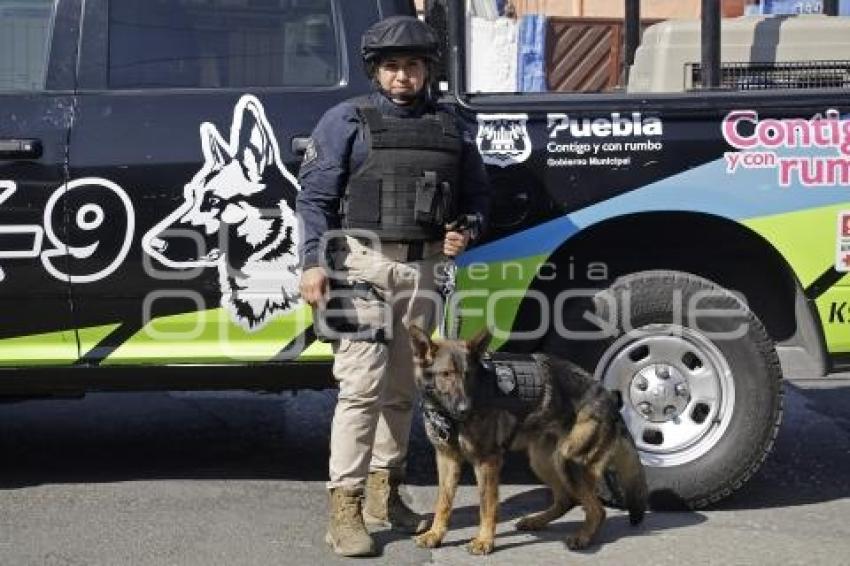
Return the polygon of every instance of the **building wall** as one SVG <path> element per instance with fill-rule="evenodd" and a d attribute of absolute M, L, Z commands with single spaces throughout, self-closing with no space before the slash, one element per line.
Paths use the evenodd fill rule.
<path fill-rule="evenodd" d="M 552 16 L 617 17 L 624 17 L 624 0 L 514 0 L 518 13 L 537 12 Z M 700 13 L 701 0 L 641 0 L 641 7 L 642 17 L 654 19 L 687 18 L 698 18 Z M 747 0 L 723 0 L 723 8 L 724 16 L 729 17 L 742 15 Z"/>
<path fill-rule="evenodd" d="M 542 13 L 552 16 L 618 17 L 623 17 L 624 11 L 624 0 L 512 0 L 519 14 L 531 12 Z M 641 0 L 642 17 L 657 19 L 680 18 L 695 18 L 699 16 L 701 0 Z M 745 5 L 756 0 L 722 0 L 724 16 L 731 17 L 742 15 Z M 417 9 L 421 11 L 425 0 L 416 0 Z"/>

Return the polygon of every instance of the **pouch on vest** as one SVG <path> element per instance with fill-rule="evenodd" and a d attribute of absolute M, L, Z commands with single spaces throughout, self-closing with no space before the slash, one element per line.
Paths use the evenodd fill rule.
<path fill-rule="evenodd" d="M 442 187 L 438 185 L 436 172 L 426 171 L 421 178 L 415 180 L 416 193 L 414 213 L 414 220 L 421 225 L 437 225 L 441 224 L 441 213 Z"/>
<path fill-rule="evenodd" d="M 356 192 L 356 198 L 345 198 L 343 205 L 343 216 L 351 223 L 356 225 L 369 224 L 376 224 L 380 222 L 381 216 L 381 179 L 370 180 L 362 179 L 357 183 Z"/>

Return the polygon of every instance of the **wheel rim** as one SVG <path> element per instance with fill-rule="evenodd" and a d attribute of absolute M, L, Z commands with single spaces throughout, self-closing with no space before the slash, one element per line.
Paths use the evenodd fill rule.
<path fill-rule="evenodd" d="M 605 351 L 597 368 L 596 377 L 609 389 L 618 391 L 623 399 L 622 415 L 639 449 L 642 462 L 647 466 L 664 467 L 681 465 L 699 458 L 711 450 L 720 439 L 731 421 L 735 395 L 733 374 L 724 355 L 707 337 L 692 329 L 676 325 L 656 324 L 636 329 L 619 339 Z"/>

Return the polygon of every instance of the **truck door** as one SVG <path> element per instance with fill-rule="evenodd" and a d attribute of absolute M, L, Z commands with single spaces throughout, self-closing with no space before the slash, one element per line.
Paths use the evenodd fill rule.
<path fill-rule="evenodd" d="M 78 356 L 69 298 L 68 247 L 64 223 L 67 143 L 73 110 L 73 81 L 79 1 L 29 0 L 0 0 L 0 366 L 44 365 L 72 363 Z"/>
<path fill-rule="evenodd" d="M 277 360 L 300 352 L 304 345 L 296 340 L 311 326 L 310 315 L 297 295 L 296 249 L 298 233 L 294 215 L 298 161 L 292 145 L 303 145 L 322 113 L 337 102 L 369 88 L 358 67 L 349 72 L 344 37 L 355 37 L 378 16 L 376 3 L 329 0 L 254 2 L 247 0 L 90 0 L 85 4 L 80 77 L 79 107 L 72 137 L 71 173 L 77 185 L 69 195 L 79 214 L 70 214 L 70 232 L 90 235 L 91 255 L 72 258 L 73 292 L 85 361 L 97 364 L 178 363 L 229 363 Z"/>

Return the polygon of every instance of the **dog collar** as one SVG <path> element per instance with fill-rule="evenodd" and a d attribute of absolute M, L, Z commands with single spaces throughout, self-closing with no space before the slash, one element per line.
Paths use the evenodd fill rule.
<path fill-rule="evenodd" d="M 423 418 L 427 435 L 433 444 L 446 445 L 450 443 L 456 432 L 456 426 L 453 420 L 444 412 L 428 404 L 423 405 Z"/>

